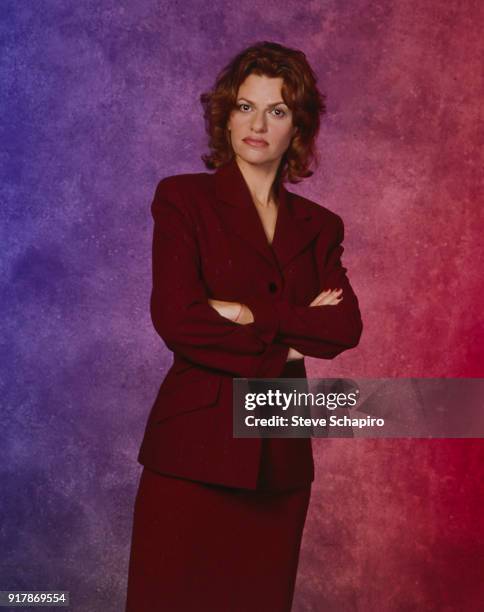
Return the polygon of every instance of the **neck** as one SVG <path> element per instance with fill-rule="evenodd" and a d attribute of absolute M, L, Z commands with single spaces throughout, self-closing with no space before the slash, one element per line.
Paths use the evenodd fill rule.
<path fill-rule="evenodd" d="M 235 160 L 246 182 L 252 197 L 255 203 L 262 208 L 269 207 L 276 204 L 275 183 L 279 162 L 264 166 L 247 163 L 239 157 L 235 155 Z"/>

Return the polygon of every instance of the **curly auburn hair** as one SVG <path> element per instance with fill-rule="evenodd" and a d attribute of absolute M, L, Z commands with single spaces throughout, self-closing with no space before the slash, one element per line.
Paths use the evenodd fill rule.
<path fill-rule="evenodd" d="M 227 125 L 230 114 L 236 107 L 237 94 L 240 86 L 251 73 L 272 78 L 283 77 L 281 92 L 284 101 L 293 112 L 293 123 L 298 129 L 282 159 L 278 171 L 278 180 L 287 180 L 293 184 L 313 174 L 309 167 L 313 160 L 318 163 L 319 159 L 315 144 L 320 125 L 320 118 L 326 111 L 325 101 L 327 97 L 317 89 L 317 78 L 302 51 L 286 47 L 274 42 L 262 41 L 254 44 L 240 52 L 219 72 L 212 90 L 201 94 L 200 101 L 204 109 L 205 126 L 209 137 L 208 145 L 212 153 L 202 155 L 201 159 L 209 169 L 215 169 L 229 161 L 234 154 Z"/>

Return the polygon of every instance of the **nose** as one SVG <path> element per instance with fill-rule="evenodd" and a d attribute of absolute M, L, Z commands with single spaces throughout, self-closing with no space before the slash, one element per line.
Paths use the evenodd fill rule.
<path fill-rule="evenodd" d="M 265 132 L 267 129 L 267 123 L 265 114 L 262 110 L 262 112 L 256 112 L 253 117 L 251 128 L 255 133 Z"/>

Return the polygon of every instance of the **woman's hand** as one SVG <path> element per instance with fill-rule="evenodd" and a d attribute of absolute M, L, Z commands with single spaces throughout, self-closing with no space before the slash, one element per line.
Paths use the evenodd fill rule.
<path fill-rule="evenodd" d="M 220 315 L 239 324 L 248 324 L 253 322 L 254 318 L 252 312 L 249 307 L 244 304 L 236 302 L 225 301 L 213 299 L 209 299 L 208 302 Z"/>
<path fill-rule="evenodd" d="M 291 347 L 290 347 L 286 361 L 292 361 L 305 358 L 303 357 L 305 356 L 295 349 Z"/>
<path fill-rule="evenodd" d="M 342 289 L 328 289 L 323 291 L 311 302 L 309 306 L 338 305 L 343 298 L 339 296 L 341 295 Z"/>

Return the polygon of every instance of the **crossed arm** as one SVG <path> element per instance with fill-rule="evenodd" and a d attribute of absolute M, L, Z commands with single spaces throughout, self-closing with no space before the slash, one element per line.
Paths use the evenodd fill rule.
<path fill-rule="evenodd" d="M 209 299 L 208 302 L 222 316 L 238 324 L 243 325 L 249 324 L 254 322 L 254 317 L 252 312 L 247 305 L 236 302 L 225 301 L 213 299 Z M 332 289 L 324 290 L 310 303 L 309 307 L 318 306 L 324 306 L 337 305 L 343 299 L 341 295 L 343 289 Z M 287 361 L 302 359 L 305 356 L 295 348 L 290 347 L 288 352 Z"/>
<path fill-rule="evenodd" d="M 321 293 L 307 306 L 299 306 L 282 299 L 277 300 L 261 297 L 247 298 L 240 313 L 240 304 L 209 299 L 200 274 L 201 262 L 192 219 L 174 183 L 165 179 L 159 183 L 151 208 L 154 221 L 152 252 L 153 281 L 150 304 L 151 316 L 155 329 L 170 350 L 197 364 L 222 371 L 238 377 L 278 377 L 287 361 L 305 355 L 329 359 L 358 344 L 362 328 L 358 304 L 340 261 L 343 226 L 341 220 L 334 233 L 335 238 L 328 254 L 326 244 L 317 242 L 316 249 Z"/>

